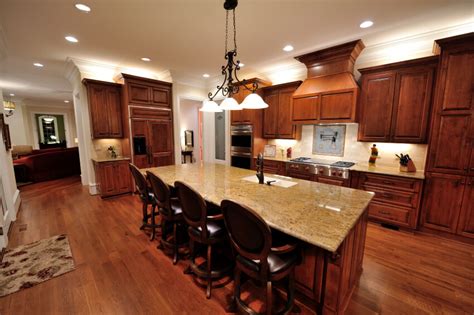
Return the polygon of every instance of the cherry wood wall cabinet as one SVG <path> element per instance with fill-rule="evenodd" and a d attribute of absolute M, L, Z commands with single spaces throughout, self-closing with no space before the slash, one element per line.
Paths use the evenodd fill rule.
<path fill-rule="evenodd" d="M 434 106 L 434 113 L 431 123 L 432 133 L 428 150 L 427 171 L 427 180 L 424 193 L 422 220 L 422 229 L 464 240 L 474 240 L 474 212 L 473 208 L 474 200 L 473 196 L 474 174 L 474 70 L 474 33 L 470 33 L 436 41 L 435 52 L 440 54 L 440 62 L 437 77 Z"/>
<path fill-rule="evenodd" d="M 132 192 L 132 181 L 130 171 L 128 165 L 130 161 L 128 160 L 106 161 L 103 162 L 94 160 L 94 165 L 96 177 L 96 180 L 98 184 L 98 189 L 102 198 L 110 197 Z"/>
<path fill-rule="evenodd" d="M 263 110 L 249 109 L 245 109 L 237 111 L 231 111 L 231 124 L 234 125 L 246 124 L 250 124 L 254 125 L 254 129 L 261 128 L 263 116 Z M 254 83 L 258 84 L 258 89 L 256 93 L 263 97 L 263 92 L 261 88 L 271 85 L 271 83 L 258 78 L 253 78 L 245 81 L 247 88 L 252 88 L 252 84 Z M 251 92 L 241 85 L 238 93 L 234 94 L 233 97 L 240 105 L 243 101 Z"/>
<path fill-rule="evenodd" d="M 84 78 L 83 83 L 86 87 L 87 91 L 90 115 L 92 132 L 92 138 L 98 139 L 101 138 L 123 138 L 121 102 L 121 91 L 122 85 L 114 83 L 98 81 Z"/>
<path fill-rule="evenodd" d="M 123 92 L 123 97 L 124 109 L 123 114 L 126 127 L 126 135 L 123 147 L 132 158 L 132 162 L 139 168 L 154 167 L 174 164 L 174 144 L 172 98 L 172 85 L 171 83 L 122 74 L 124 79 Z"/>
<path fill-rule="evenodd" d="M 305 64 L 308 70 L 308 77 L 298 88 L 293 95 L 292 114 L 292 120 L 294 124 L 310 124 L 321 123 L 352 122 L 356 122 L 356 108 L 359 89 L 353 75 L 355 61 L 365 46 L 360 39 L 348 43 L 296 57 L 297 60 Z"/>
<path fill-rule="evenodd" d="M 424 58 L 368 68 L 360 69 L 361 75 L 361 94 L 358 108 L 359 112 L 359 126 L 358 141 L 383 142 L 420 143 L 426 143 L 428 138 L 428 128 L 431 109 L 433 89 L 438 60 L 438 56 Z"/>
<path fill-rule="evenodd" d="M 273 139 L 295 139 L 300 136 L 297 132 L 297 128 L 292 121 L 292 98 L 293 94 L 302 81 L 297 81 L 293 82 L 271 86 L 263 88 L 264 100 L 269 106 L 269 107 L 263 110 L 263 137 Z"/>
<path fill-rule="evenodd" d="M 417 227 L 421 203 L 421 196 L 423 185 L 423 180 L 402 177 L 351 171 L 351 179 L 353 188 L 374 192 L 375 196 L 369 205 L 369 218 L 374 221 L 412 229 L 416 229 Z"/>

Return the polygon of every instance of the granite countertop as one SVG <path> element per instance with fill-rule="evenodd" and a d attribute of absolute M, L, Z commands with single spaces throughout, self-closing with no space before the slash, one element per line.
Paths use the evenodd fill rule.
<path fill-rule="evenodd" d="M 355 171 L 380 174 L 396 176 L 417 179 L 424 179 L 424 171 L 408 172 L 401 172 L 398 167 L 394 167 L 384 166 L 380 165 L 372 166 L 367 163 L 363 164 L 362 163 L 358 163 L 350 168 L 351 171 Z"/>
<path fill-rule="evenodd" d="M 287 234 L 332 252 L 336 251 L 359 218 L 364 212 L 374 194 L 370 192 L 285 177 L 283 179 L 298 183 L 290 188 L 264 185 L 243 180 L 244 177 L 256 175 L 253 171 L 217 164 L 182 164 L 146 169 L 159 176 L 168 184 L 173 185 L 176 180 L 185 182 L 202 194 L 209 201 L 218 204 L 224 199 L 230 199 L 248 206 L 261 215 L 270 226 Z M 268 175 L 274 177 L 277 175 Z"/>
<path fill-rule="evenodd" d="M 108 157 L 98 158 L 92 158 L 91 160 L 98 163 L 107 162 L 119 161 L 130 160 L 130 157 L 118 156 L 115 158 Z"/>

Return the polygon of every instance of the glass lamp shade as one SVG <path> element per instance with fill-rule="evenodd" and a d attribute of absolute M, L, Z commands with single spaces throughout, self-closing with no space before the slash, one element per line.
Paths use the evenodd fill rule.
<path fill-rule="evenodd" d="M 222 102 L 220 106 L 222 110 L 242 110 L 243 108 L 243 107 L 239 105 L 237 101 L 234 98 L 230 97 L 226 97 Z"/>
<path fill-rule="evenodd" d="M 15 110 L 16 106 L 14 102 L 10 101 L 3 101 L 4 110 L 10 110 L 8 111 L 12 110 L 11 111 Z"/>
<path fill-rule="evenodd" d="M 223 111 L 216 102 L 208 100 L 204 100 L 206 101 L 203 101 L 203 104 L 199 111 L 204 112 L 221 112 Z"/>
<path fill-rule="evenodd" d="M 268 108 L 269 105 L 265 103 L 263 99 L 257 94 L 256 93 L 252 93 L 247 96 L 244 100 L 241 105 L 242 108 L 249 109 L 261 109 Z"/>

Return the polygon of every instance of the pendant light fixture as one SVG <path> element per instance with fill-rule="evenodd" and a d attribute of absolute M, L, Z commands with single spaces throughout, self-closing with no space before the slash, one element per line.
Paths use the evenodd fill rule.
<path fill-rule="evenodd" d="M 218 110 L 216 109 L 225 110 L 260 109 L 269 107 L 256 92 L 258 88 L 258 83 L 252 83 L 251 87 L 248 87 L 249 83 L 245 80 L 240 81 L 237 75 L 237 71 L 241 69 L 241 64 L 239 60 L 234 62 L 237 56 L 236 27 L 235 10 L 238 4 L 238 0 L 224 0 L 224 7 L 226 11 L 226 27 L 225 50 L 225 58 L 227 61 L 227 65 L 221 67 L 221 72 L 224 77 L 223 83 L 219 86 L 217 86 L 217 90 L 214 94 L 210 91 L 208 95 L 209 100 L 204 101 L 200 111 L 209 112 L 215 112 Z M 228 50 L 229 24 L 229 12 L 232 11 L 233 33 L 233 50 Z M 238 102 L 233 97 L 234 94 L 238 93 L 241 88 L 245 88 L 251 92 L 239 106 Z M 214 99 L 220 92 L 225 98 L 219 107 L 216 102 L 215 104 Z"/>

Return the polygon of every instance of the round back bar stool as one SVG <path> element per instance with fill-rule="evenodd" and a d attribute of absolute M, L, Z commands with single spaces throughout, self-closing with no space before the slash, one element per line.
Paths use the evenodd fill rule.
<path fill-rule="evenodd" d="M 229 200 L 223 200 L 221 206 L 226 226 L 233 246 L 237 253 L 234 274 L 234 294 L 233 298 L 239 310 L 251 314 L 257 313 L 253 310 L 240 299 L 241 287 L 241 273 L 243 272 L 251 278 L 266 284 L 266 314 L 272 314 L 272 283 L 282 279 L 287 278 L 287 300 L 284 309 L 280 313 L 286 314 L 291 311 L 294 301 L 294 270 L 298 260 L 296 245 L 286 244 L 280 240 L 274 241 L 272 235 L 272 231 L 265 221 L 255 212 L 251 209 L 245 206 Z M 278 243 L 279 247 L 275 247 L 274 243 Z"/>
<path fill-rule="evenodd" d="M 147 172 L 147 176 L 150 182 L 156 204 L 157 204 L 161 217 L 161 221 L 162 233 L 159 247 L 172 250 L 173 260 L 173 265 L 178 262 L 179 249 L 183 247 L 187 246 L 187 241 L 179 241 L 178 228 L 185 224 L 182 211 L 181 204 L 177 198 L 172 198 L 171 189 L 160 177 L 148 171 Z"/>
<path fill-rule="evenodd" d="M 231 273 L 233 266 L 232 261 L 225 261 L 223 255 L 213 257 L 213 247 L 219 244 L 224 244 L 229 240 L 226 233 L 222 215 L 219 208 L 207 203 L 200 194 L 183 182 L 177 181 L 174 186 L 177 190 L 177 193 L 182 205 L 184 217 L 188 226 L 188 232 L 190 239 L 190 270 L 198 277 L 206 280 L 206 296 L 208 300 L 211 296 L 212 282 L 215 280 Z M 198 253 L 195 242 L 206 246 L 205 263 L 200 264 L 196 264 L 195 259 Z M 210 215 L 211 210 L 218 210 L 219 213 Z M 219 257 L 222 261 L 215 261 Z"/>
<path fill-rule="evenodd" d="M 156 224 L 155 216 L 159 215 L 159 212 L 156 212 L 156 203 L 153 194 L 150 190 L 146 178 L 134 164 L 130 163 L 129 168 L 134 179 L 135 185 L 143 205 L 142 210 L 143 215 L 142 224 L 140 228 L 142 230 L 145 228 L 151 228 L 152 232 L 150 240 L 154 240 L 157 226 L 158 227 L 160 226 Z M 152 207 L 151 211 L 152 212 L 148 213 L 148 207 L 150 204 Z M 150 223 L 147 222 L 150 221 Z"/>

